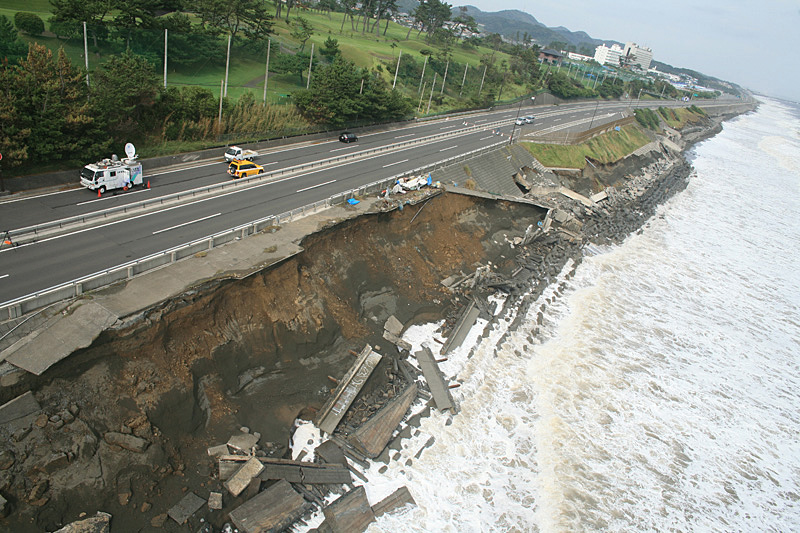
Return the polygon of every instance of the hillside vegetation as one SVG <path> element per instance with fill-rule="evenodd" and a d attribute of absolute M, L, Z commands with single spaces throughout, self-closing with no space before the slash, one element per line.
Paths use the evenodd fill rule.
<path fill-rule="evenodd" d="M 179 2 L 153 0 L 145 5 L 131 0 L 110 0 L 102 5 L 71 0 L 8 0 L 0 13 L 0 55 L 9 61 L 0 65 L 0 153 L 4 154 L 3 167 L 13 175 L 72 167 L 103 157 L 126 142 L 135 142 L 142 157 L 241 142 L 379 123 L 460 110 L 482 108 L 547 91 L 561 98 L 618 98 L 625 94 L 680 96 L 676 88 L 625 72 L 584 64 L 540 65 L 537 45 L 507 44 L 497 33 L 476 37 L 474 20 L 463 11 L 454 18 L 450 5 L 438 0 L 424 0 L 413 12 L 408 27 L 391 21 L 396 5 L 388 0 L 369 0 L 357 5 L 350 0 L 325 0 L 311 8 L 293 1 L 240 0 L 221 11 L 218 0 L 199 0 L 178 10 Z M 87 22 L 88 74 L 85 70 L 83 21 Z"/>

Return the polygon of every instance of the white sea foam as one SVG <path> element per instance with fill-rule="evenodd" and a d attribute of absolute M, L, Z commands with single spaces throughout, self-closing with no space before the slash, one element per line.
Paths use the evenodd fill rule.
<path fill-rule="evenodd" d="M 379 463 L 368 469 L 368 497 L 373 504 L 403 484 L 409 488 L 419 506 L 380 517 L 369 532 L 436 531 L 791 531 L 800 524 L 800 319 L 800 275 L 796 248 L 800 238 L 798 187 L 798 109 L 768 100 L 759 111 L 726 123 L 723 133 L 697 147 L 693 162 L 697 171 L 688 188 L 663 207 L 641 234 L 633 236 L 622 245 L 585 258 L 572 278 L 548 289 L 515 328 L 515 309 L 505 309 L 490 322 L 478 322 L 467 341 L 442 364 L 444 374 L 462 385 L 453 391 L 461 412 L 453 417 L 433 410 L 382 473 Z M 414 327 L 404 337 L 418 348 L 424 344 L 438 354 L 441 344 L 432 340 L 437 324 Z M 544 311 L 543 324 L 537 324 L 538 311 Z"/>

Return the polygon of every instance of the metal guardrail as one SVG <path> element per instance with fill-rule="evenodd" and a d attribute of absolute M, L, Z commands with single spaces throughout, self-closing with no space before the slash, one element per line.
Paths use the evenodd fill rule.
<path fill-rule="evenodd" d="M 0 320 L 19 318 L 27 313 L 59 301 L 76 298 L 89 291 L 110 285 L 212 249 L 232 241 L 254 235 L 271 226 L 276 226 L 317 212 L 330 207 L 341 204 L 352 198 L 382 191 L 401 178 L 428 173 L 449 165 L 472 158 L 507 145 L 507 141 L 503 141 L 485 147 L 411 170 L 333 195 L 328 198 L 276 215 L 272 215 L 187 243 L 158 252 L 137 260 L 122 264 L 21 297 L 0 304 Z"/>
<path fill-rule="evenodd" d="M 263 181 L 267 179 L 289 175 L 313 169 L 327 167 L 348 161 L 352 161 L 378 154 L 446 138 L 460 136 L 485 129 L 506 125 L 506 120 L 491 123 L 476 125 L 455 131 L 438 134 L 344 155 L 287 168 L 263 173 L 256 176 L 237 179 L 167 195 L 152 199 L 116 207 L 27 227 L 10 230 L 8 234 L 14 242 L 21 244 L 32 241 L 49 231 L 52 233 L 66 230 L 92 222 L 103 220 L 113 220 L 134 211 L 164 208 L 183 200 L 217 194 L 234 187 L 242 187 Z"/>

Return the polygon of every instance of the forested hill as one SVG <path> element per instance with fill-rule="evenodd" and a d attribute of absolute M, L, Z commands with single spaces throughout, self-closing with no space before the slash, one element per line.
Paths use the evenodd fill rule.
<path fill-rule="evenodd" d="M 452 10 L 454 17 L 465 14 L 474 18 L 477 23 L 483 26 L 484 31 L 488 33 L 497 33 L 511 39 L 523 39 L 525 34 L 539 45 L 545 47 L 553 42 L 562 42 L 579 48 L 581 44 L 593 48 L 602 43 L 609 45 L 617 41 L 597 39 L 593 38 L 583 31 L 574 32 L 562 26 L 556 27 L 547 27 L 530 14 L 519 10 L 506 10 L 495 12 L 484 12 L 473 5 L 459 6 L 454 6 Z M 397 5 L 402 12 L 411 13 L 420 3 L 416 0 L 400 0 Z M 466 14 L 461 10 L 466 7 Z"/>

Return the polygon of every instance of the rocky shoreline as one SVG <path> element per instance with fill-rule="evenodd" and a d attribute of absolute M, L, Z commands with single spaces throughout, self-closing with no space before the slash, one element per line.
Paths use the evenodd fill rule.
<path fill-rule="evenodd" d="M 381 214 L 314 234 L 303 246 L 314 256 L 278 266 L 240 288 L 231 284 L 171 302 L 125 330 L 104 337 L 41 382 L 31 398 L 41 412 L 3 424 L 0 451 L 0 526 L 18 531 L 55 530 L 72 521 L 69 531 L 128 531 L 186 531 L 233 531 L 228 514 L 273 485 L 259 482 L 233 497 L 226 493 L 212 447 L 227 445 L 224 455 L 286 459 L 291 421 L 313 419 L 331 393 L 330 389 L 352 363 L 351 353 L 369 344 L 384 356 L 334 434 L 343 442 L 413 382 L 420 386 L 420 396 L 431 398 L 415 366 L 407 363 L 408 353 L 385 340 L 382 324 L 393 315 L 404 325 L 446 317 L 440 336 L 448 338 L 470 299 L 480 303 L 499 290 L 521 305 L 520 318 L 570 260 L 577 265 L 590 245 L 616 244 L 641 228 L 661 204 L 686 187 L 692 168 L 682 154 L 662 148 L 658 153 L 627 160 L 624 165 L 594 171 L 606 185 L 599 200 L 587 202 L 557 192 L 535 196 L 535 201 L 550 210 L 504 205 L 447 194 L 426 198 L 438 207 Z M 304 494 L 306 516 L 336 485 L 309 486 L 295 485 Z M 180 522 L 173 511 L 190 494 L 203 503 Z M 722 126 L 715 121 L 683 137 L 690 144 L 713 135 Z M 229 440 L 242 435 L 256 436 L 252 445 L 236 449 Z M 296 288 L 293 305 L 287 306 L 276 291 Z M 388 461 L 390 449 L 401 442 L 401 432 L 377 459 Z M 273 343 L 279 347 L 252 355 L 253 346 Z M 210 316 L 187 332 L 200 310 Z M 353 464 L 365 459 L 348 449 Z M 457 281 L 441 285 L 448 271 Z M 346 248 L 362 253 L 364 257 L 347 256 Z M 379 233 L 374 225 L 387 225 Z"/>

